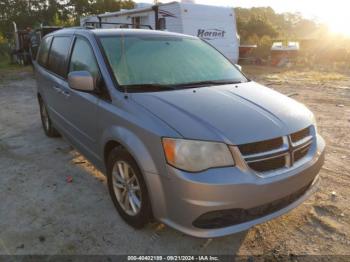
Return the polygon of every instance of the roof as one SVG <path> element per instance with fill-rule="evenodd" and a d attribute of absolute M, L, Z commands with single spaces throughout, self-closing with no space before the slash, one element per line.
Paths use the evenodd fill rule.
<path fill-rule="evenodd" d="M 139 29 L 92 29 L 90 31 L 99 36 L 107 36 L 122 35 L 126 36 L 131 35 L 139 35 L 162 36 L 183 37 L 195 38 L 197 37 L 182 34 L 178 33 L 162 31 L 155 30 Z"/>
<path fill-rule="evenodd" d="M 125 35 L 123 36 L 132 35 L 141 35 L 146 36 L 144 35 L 155 36 L 163 36 L 182 37 L 195 38 L 197 37 L 177 33 L 154 30 L 134 29 L 91 29 L 80 27 L 73 27 L 71 28 L 65 28 L 54 32 L 49 34 L 50 35 L 70 34 L 81 33 L 85 32 L 85 33 L 89 34 L 93 34 L 99 36 L 110 36 Z"/>

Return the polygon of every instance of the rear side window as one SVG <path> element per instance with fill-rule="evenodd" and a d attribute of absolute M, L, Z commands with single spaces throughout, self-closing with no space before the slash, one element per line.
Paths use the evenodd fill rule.
<path fill-rule="evenodd" d="M 69 68 L 69 72 L 76 71 L 86 71 L 90 72 L 95 79 L 97 79 L 99 75 L 99 69 L 92 49 L 91 48 L 90 44 L 85 40 L 80 38 L 77 38 L 72 52 L 70 65 Z"/>
<path fill-rule="evenodd" d="M 71 41 L 71 37 L 54 37 L 49 56 L 48 61 L 48 69 L 60 76 L 65 77 L 66 71 L 66 66 L 67 56 L 69 52 Z"/>
<path fill-rule="evenodd" d="M 52 37 L 48 37 L 44 39 L 43 38 L 42 44 L 41 42 L 40 48 L 37 59 L 38 63 L 42 66 L 46 67 L 48 57 L 50 46 L 52 39 Z"/>

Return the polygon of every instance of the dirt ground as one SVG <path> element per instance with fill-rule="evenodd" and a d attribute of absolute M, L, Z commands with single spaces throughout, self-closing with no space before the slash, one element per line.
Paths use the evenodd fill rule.
<path fill-rule="evenodd" d="M 187 236 L 161 224 L 155 223 L 142 230 L 135 230 L 126 225 L 118 216 L 108 195 L 105 178 L 61 138 L 55 139 L 46 138 L 42 130 L 35 93 L 35 81 L 30 69 L 0 71 L 0 246 L 0 254 L 155 254 L 221 254 L 254 255 L 267 254 L 275 256 L 286 255 L 325 254 L 350 255 L 350 79 L 350 73 L 301 69 L 279 69 L 267 67 L 245 66 L 244 70 L 252 79 L 265 84 L 306 104 L 317 115 L 318 129 L 327 142 L 326 162 L 320 173 L 322 178 L 319 190 L 308 200 L 290 213 L 241 233 L 217 239 L 199 239 Z M 73 182 L 67 183 L 67 176 L 72 176 Z"/>

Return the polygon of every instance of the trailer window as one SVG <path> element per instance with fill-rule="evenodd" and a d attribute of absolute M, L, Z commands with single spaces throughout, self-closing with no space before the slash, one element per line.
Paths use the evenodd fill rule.
<path fill-rule="evenodd" d="M 43 40 L 40 46 L 40 51 L 39 49 L 37 60 L 38 62 L 41 66 L 46 67 L 48 56 L 49 51 L 52 39 L 52 37 L 48 37 L 44 39 Z"/>
<path fill-rule="evenodd" d="M 67 69 L 66 62 L 67 62 L 67 58 L 70 47 L 71 41 L 71 37 L 61 36 L 57 37 L 54 37 L 50 51 L 49 57 L 48 60 L 48 69 L 53 72 L 60 76 L 65 77 Z"/>
<path fill-rule="evenodd" d="M 132 20 L 133 28 L 135 28 L 139 29 L 140 28 L 140 24 L 141 18 L 139 17 L 132 17 Z"/>
<path fill-rule="evenodd" d="M 103 48 L 116 79 L 119 85 L 179 85 L 187 83 L 195 83 L 207 81 L 221 81 L 246 82 L 247 80 L 237 68 L 232 63 L 216 50 L 212 47 L 198 38 L 170 36 L 153 36 L 155 35 L 139 36 L 130 35 L 128 36 L 110 36 L 100 37 Z"/>
<path fill-rule="evenodd" d="M 165 30 L 166 28 L 166 20 L 163 16 L 163 18 L 159 18 L 158 21 L 159 30 Z"/>

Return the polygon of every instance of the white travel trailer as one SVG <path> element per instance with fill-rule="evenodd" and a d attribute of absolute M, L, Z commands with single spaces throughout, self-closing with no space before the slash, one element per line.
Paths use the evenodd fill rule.
<path fill-rule="evenodd" d="M 158 30 L 163 30 L 196 36 L 205 40 L 216 48 L 234 63 L 237 63 L 239 56 L 239 37 L 237 33 L 235 14 L 233 8 L 195 4 L 182 1 L 184 2 L 174 2 L 156 5 L 142 4 L 138 4 L 135 9 L 125 10 L 80 18 L 81 26 L 92 26 L 104 28 L 146 28 Z"/>

